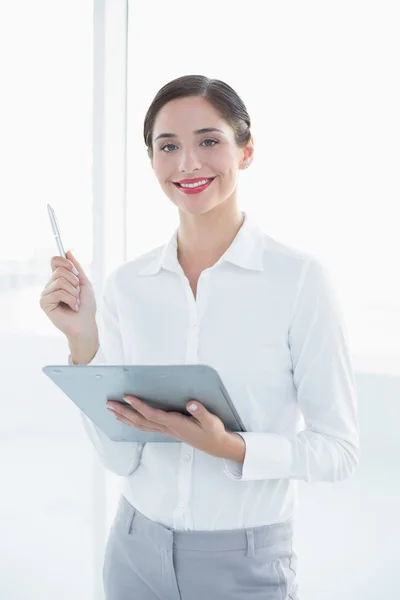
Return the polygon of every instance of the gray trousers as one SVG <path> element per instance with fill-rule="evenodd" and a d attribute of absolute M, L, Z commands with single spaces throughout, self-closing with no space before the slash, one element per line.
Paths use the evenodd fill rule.
<path fill-rule="evenodd" d="M 125 498 L 121 495 L 115 519 L 111 528 L 106 548 L 103 569 L 103 578 L 106 600 L 295 600 L 299 600 L 296 580 L 297 556 L 292 547 L 293 519 L 281 523 L 253 528 L 213 531 L 176 531 L 150 520 L 132 506 Z"/>

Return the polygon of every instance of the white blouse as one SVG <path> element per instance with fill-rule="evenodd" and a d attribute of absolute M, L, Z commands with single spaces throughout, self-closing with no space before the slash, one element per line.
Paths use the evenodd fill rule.
<path fill-rule="evenodd" d="M 168 243 L 118 267 L 107 278 L 98 312 L 100 349 L 90 364 L 208 364 L 217 370 L 230 395 L 247 431 L 239 432 L 247 444 L 244 465 L 215 457 L 184 443 L 137 443 L 112 441 L 81 412 L 83 424 L 105 468 L 123 477 L 121 491 L 128 501 L 147 517 L 175 530 L 224 530 L 266 525 L 287 520 L 297 508 L 297 480 L 312 482 L 337 482 L 346 479 L 354 472 L 359 460 L 359 439 L 356 390 L 343 314 L 326 269 L 313 257 L 280 243 L 261 231 L 246 212 L 245 220 L 234 241 L 218 262 L 200 274 L 196 300 L 177 258 L 177 229 Z"/>

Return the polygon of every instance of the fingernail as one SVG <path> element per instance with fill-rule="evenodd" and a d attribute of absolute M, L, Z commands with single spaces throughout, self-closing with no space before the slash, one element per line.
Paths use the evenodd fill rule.
<path fill-rule="evenodd" d="M 77 276 L 79 275 L 79 271 L 74 267 L 73 266 L 72 272 Z"/>

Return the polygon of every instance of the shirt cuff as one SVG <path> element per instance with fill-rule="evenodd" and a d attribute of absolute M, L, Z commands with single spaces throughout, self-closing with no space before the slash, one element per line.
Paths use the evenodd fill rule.
<path fill-rule="evenodd" d="M 246 445 L 246 451 L 243 465 L 234 461 L 228 459 L 224 459 L 224 470 L 227 476 L 233 479 L 243 481 L 289 478 L 293 459 L 292 444 L 289 439 L 278 434 L 258 432 L 234 432 L 239 434 L 244 440 Z"/>

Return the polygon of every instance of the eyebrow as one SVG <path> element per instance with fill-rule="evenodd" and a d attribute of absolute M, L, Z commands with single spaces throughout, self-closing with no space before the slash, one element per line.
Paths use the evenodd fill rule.
<path fill-rule="evenodd" d="M 195 135 L 199 135 L 200 134 L 214 132 L 216 131 L 224 134 L 225 133 L 221 130 L 217 128 L 207 127 L 209 128 L 204 128 L 197 130 L 193 131 L 194 136 Z M 154 142 L 161 138 L 175 138 L 179 137 L 176 134 L 172 133 L 162 133 L 155 138 Z"/>

